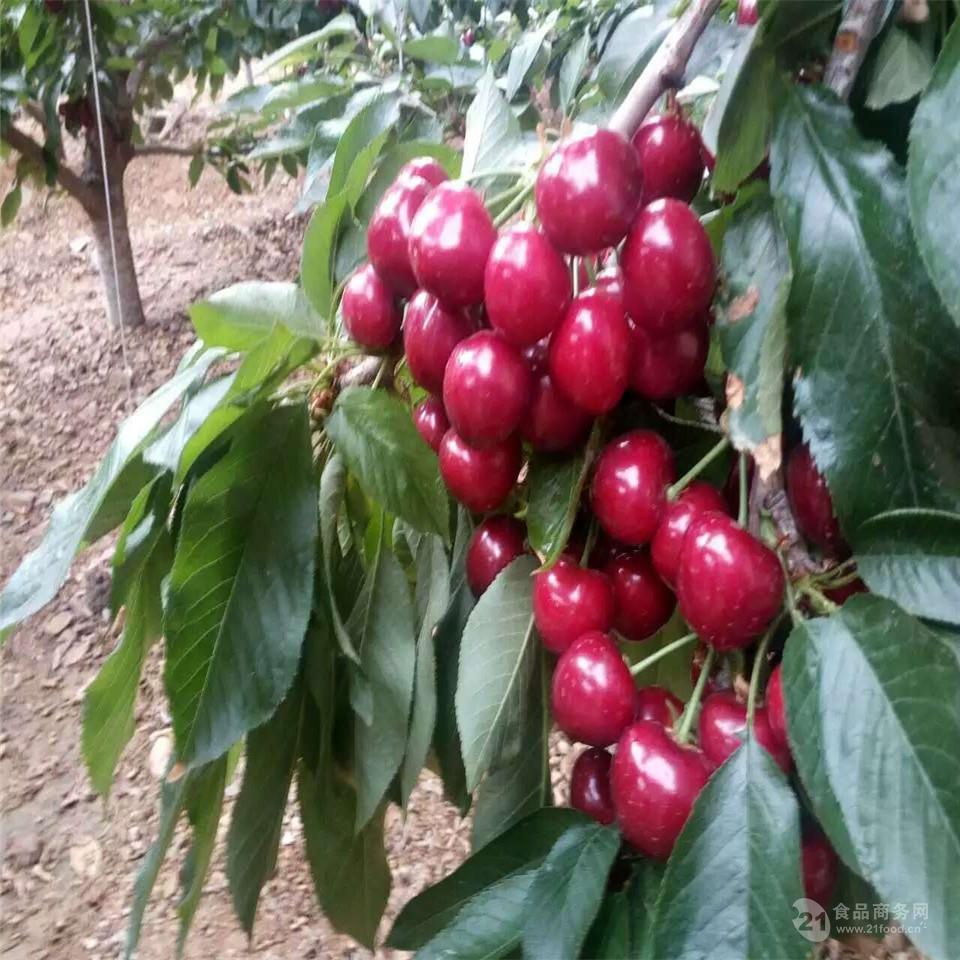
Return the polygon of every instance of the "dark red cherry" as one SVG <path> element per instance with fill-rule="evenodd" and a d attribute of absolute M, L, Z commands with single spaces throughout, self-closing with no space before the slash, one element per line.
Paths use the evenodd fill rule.
<path fill-rule="evenodd" d="M 474 596 L 479 597 L 503 569 L 524 552 L 525 529 L 522 523 L 512 517 L 504 516 L 493 516 L 478 525 L 470 539 L 466 555 L 466 577 Z"/>
<path fill-rule="evenodd" d="M 425 399 L 414 408 L 413 415 L 414 424 L 422 437 L 434 451 L 438 453 L 443 437 L 449 428 L 449 422 L 441 401 L 437 398 L 432 396 Z"/>
<path fill-rule="evenodd" d="M 751 26 L 757 23 L 759 18 L 757 0 L 738 0 L 736 15 L 736 23 L 741 26 Z"/>
<path fill-rule="evenodd" d="M 529 346 L 522 349 L 521 354 L 535 378 L 547 372 L 548 368 L 549 347 L 550 339 L 546 337 Z"/>
<path fill-rule="evenodd" d="M 443 387 L 443 378 L 447 361 L 458 343 L 471 335 L 476 330 L 474 322 L 465 311 L 448 309 L 427 291 L 421 290 L 408 302 L 404 315 L 403 338 L 405 356 L 412 375 L 418 384 L 430 392 L 439 395 Z"/>
<path fill-rule="evenodd" d="M 627 311 L 638 326 L 656 335 L 672 333 L 699 322 L 709 308 L 716 282 L 716 268 L 710 242 L 695 213 L 682 201 L 666 198 L 654 202 L 641 210 L 632 226 L 621 257 L 621 267 L 624 277 L 624 298 Z"/>
<path fill-rule="evenodd" d="M 825 480 L 818 470 L 808 447 L 804 444 L 793 449 L 788 458 L 786 468 L 786 488 L 792 511 L 800 532 L 809 540 L 829 555 L 846 554 L 848 550 L 841 533 L 838 522 L 834 514 L 832 500 Z"/>
<path fill-rule="evenodd" d="M 688 529 L 693 518 L 707 511 L 727 512 L 726 500 L 716 488 L 704 482 L 695 481 L 683 490 L 676 501 L 667 504 L 661 520 L 651 543 L 651 558 L 659 575 L 671 588 L 675 586 L 682 545 Z"/>
<path fill-rule="evenodd" d="M 639 204 L 642 187 L 637 153 L 627 140 L 610 130 L 598 129 L 581 136 L 561 142 L 546 159 L 538 174 L 535 191 L 537 211 L 541 224 L 554 246 L 568 254 L 590 254 L 618 244 L 626 234 Z"/>
<path fill-rule="evenodd" d="M 785 745 L 788 743 L 785 710 L 782 681 L 782 665 L 777 665 L 770 674 L 767 684 L 765 698 L 765 705 L 770 728 L 772 732 L 779 741 Z"/>
<path fill-rule="evenodd" d="M 698 192 L 704 175 L 701 136 L 695 125 L 677 112 L 649 117 L 639 128 L 631 140 L 639 157 L 643 186 L 641 205 L 645 206 L 657 199 L 670 197 L 689 203 Z"/>
<path fill-rule="evenodd" d="M 684 705 L 682 701 L 670 691 L 663 687 L 655 685 L 638 688 L 638 706 L 637 719 L 651 721 L 658 723 L 665 727 L 672 727 L 675 721 L 683 713 Z"/>
<path fill-rule="evenodd" d="M 837 877 L 838 858 L 834 850 L 824 835 L 818 830 L 807 834 L 801 841 L 801 864 L 805 896 L 827 909 L 830 906 Z"/>
<path fill-rule="evenodd" d="M 452 496 L 473 512 L 488 512 L 502 505 L 513 489 L 521 466 L 521 450 L 519 440 L 513 437 L 497 445 L 481 450 L 469 446 L 451 428 L 444 437 L 439 451 L 441 476 Z"/>
<path fill-rule="evenodd" d="M 415 291 L 416 283 L 408 250 L 411 225 L 416 212 L 432 189 L 431 183 L 423 177 L 411 175 L 397 180 L 385 191 L 373 213 L 367 231 L 367 249 L 370 260 L 384 280 L 399 296 L 408 297 Z"/>
<path fill-rule="evenodd" d="M 642 397 L 652 400 L 670 399 L 689 393 L 702 383 L 704 369 L 709 349 L 709 333 L 705 321 L 671 333 L 655 336 L 639 326 L 632 331 L 633 349 L 629 385 Z"/>
<path fill-rule="evenodd" d="M 699 744 L 705 755 L 714 765 L 719 766 L 739 747 L 745 738 L 747 727 L 747 706 L 739 701 L 732 689 L 711 694 L 704 699 L 698 720 L 698 736 Z M 784 772 L 789 772 L 793 766 L 790 751 L 772 731 L 766 709 L 760 706 L 754 713 L 754 734 L 758 743 L 763 746 Z"/>
<path fill-rule="evenodd" d="M 823 590 L 825 596 L 836 604 L 841 605 L 852 596 L 861 593 L 869 592 L 867 586 L 859 577 L 850 582 L 834 588 Z"/>
<path fill-rule="evenodd" d="M 411 160 L 402 166 L 397 175 L 397 180 L 419 177 L 427 181 L 432 186 L 438 186 L 449 179 L 447 172 L 441 164 L 434 158 L 427 156 L 421 156 Z"/>
<path fill-rule="evenodd" d="M 482 303 L 484 296 L 484 272 L 490 251 L 496 239 L 496 230 L 480 197 L 472 188 L 462 182 L 445 182 L 434 188 L 419 207 L 411 226 L 409 247 L 411 264 L 419 285 L 434 294 L 448 307 L 462 307 Z"/>
<path fill-rule="evenodd" d="M 472 335 L 458 344 L 451 354 L 446 366 L 443 383 L 443 402 L 452 426 L 465 442 L 477 447 L 488 446 L 501 442 L 515 432 L 527 411 L 531 398 L 533 384 L 529 369 L 517 349 L 493 331 L 483 330 Z"/>
<path fill-rule="evenodd" d="M 647 552 L 639 550 L 624 550 L 608 562 L 604 569 L 613 587 L 615 602 L 614 628 L 626 639 L 632 641 L 642 641 L 652 636 L 670 619 L 676 604 L 675 596 L 659 577 Z"/>
<path fill-rule="evenodd" d="M 469 47 L 473 45 L 475 38 L 473 28 L 467 28 L 460 37 L 465 47 Z"/>
<path fill-rule="evenodd" d="M 592 631 L 606 632 L 613 623 L 614 599 L 611 585 L 607 577 L 601 572 L 580 567 L 575 561 L 561 557 L 552 567 L 535 573 L 533 588 L 533 611 L 536 627 L 546 647 L 556 653 L 563 653 L 580 636 Z"/>
<path fill-rule="evenodd" d="M 666 505 L 666 489 L 675 478 L 673 455 L 667 441 L 652 431 L 636 430 L 607 445 L 598 457 L 591 489 L 591 504 L 599 523 L 610 536 L 626 544 L 641 545 L 649 541 L 656 531 Z"/>
<path fill-rule="evenodd" d="M 551 701 L 554 718 L 561 730 L 573 740 L 600 747 L 612 744 L 633 720 L 636 710 L 636 689 L 631 675 L 617 647 L 605 633 L 589 632 L 576 639 L 559 658 L 553 675 Z"/>
<path fill-rule="evenodd" d="M 664 726 L 656 722 L 641 720 L 628 727 L 620 737 L 611 770 L 611 789 L 617 822 L 626 840 L 644 855 L 661 861 L 668 858 L 699 794 L 708 781 L 713 768 L 700 749 L 678 743 Z"/>
<path fill-rule="evenodd" d="M 555 387 L 548 373 L 543 372 L 534 383 L 531 401 L 520 427 L 521 435 L 537 450 L 545 452 L 557 452 L 567 450 L 584 439 L 590 428 L 592 417 L 577 406 Z"/>
<path fill-rule="evenodd" d="M 394 298 L 393 291 L 380 277 L 372 265 L 368 264 L 356 272 L 345 285 L 341 301 L 341 309 L 345 328 L 350 337 L 362 346 L 374 350 L 385 350 L 392 344 L 400 330 L 401 314 Z"/>
<path fill-rule="evenodd" d="M 609 779 L 612 757 L 606 750 L 599 748 L 591 748 L 580 753 L 572 769 L 570 783 L 570 806 L 588 815 L 598 822 L 605 825 L 612 823 L 615 817 L 611 796 Z"/>
<path fill-rule="evenodd" d="M 593 290 L 612 297 L 623 303 L 623 279 L 622 274 L 618 267 L 615 266 L 602 271 L 597 275 Z"/>
<path fill-rule="evenodd" d="M 550 375 L 555 385 L 570 399 L 586 412 L 599 415 L 612 410 L 620 400 L 627 386 L 630 365 L 631 335 L 622 306 L 616 298 L 591 290 L 574 299 L 551 338 L 549 360 Z"/>
<path fill-rule="evenodd" d="M 780 610 L 784 589 L 784 576 L 776 554 L 729 517 L 716 513 L 703 513 L 692 522 L 682 546 L 677 583 L 677 594 L 680 610 L 687 622 L 699 637 L 720 650 L 731 650 L 745 646 L 762 633 Z"/>
<path fill-rule="evenodd" d="M 571 300 L 572 290 L 569 273 L 565 262 L 543 233 L 531 224 L 521 223 L 502 230 L 492 249 L 485 270 L 484 301 L 490 325 L 517 346 L 528 346 L 549 335 L 559 323 Z"/>

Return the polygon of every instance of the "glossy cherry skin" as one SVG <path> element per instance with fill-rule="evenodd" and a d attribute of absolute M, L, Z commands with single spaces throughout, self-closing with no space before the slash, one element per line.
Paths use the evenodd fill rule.
<path fill-rule="evenodd" d="M 563 259 L 543 233 L 531 224 L 521 223 L 502 230 L 493 246 L 486 264 L 484 284 L 484 301 L 490 325 L 512 343 L 521 347 L 528 346 L 549 335 L 559 324 L 571 300 L 572 290 L 569 272 Z"/>
<path fill-rule="evenodd" d="M 821 905 L 827 910 L 830 906 L 837 877 L 838 857 L 826 837 L 818 831 L 807 834 L 801 841 L 801 862 L 803 882 L 805 896 Z"/>
<path fill-rule="evenodd" d="M 638 688 L 638 706 L 637 719 L 650 721 L 658 723 L 665 727 L 673 727 L 674 721 L 683 713 L 684 705 L 680 699 L 667 689 L 657 685 Z"/>
<path fill-rule="evenodd" d="M 417 292 L 407 305 L 404 318 L 403 335 L 404 352 L 410 371 L 416 382 L 431 393 L 441 394 L 444 374 L 447 362 L 456 345 L 471 335 L 475 330 L 475 323 L 465 311 L 448 309 L 427 291 L 422 290 Z"/>
<path fill-rule="evenodd" d="M 412 175 L 399 178 L 384 193 L 374 211 L 367 230 L 367 249 L 370 260 L 378 272 L 398 296 L 409 297 L 417 287 L 409 255 L 409 240 L 412 221 L 417 211 L 433 188 L 427 179 Z"/>
<path fill-rule="evenodd" d="M 591 290 L 574 299 L 551 338 L 548 366 L 553 382 L 565 395 L 584 411 L 599 416 L 613 409 L 623 396 L 628 382 L 631 351 L 631 334 L 622 306 L 616 298 Z"/>
<path fill-rule="evenodd" d="M 475 597 L 482 595 L 500 572 L 525 551 L 524 543 L 526 534 L 523 524 L 514 518 L 506 516 L 495 516 L 486 519 L 477 526 L 469 542 L 466 555 L 466 574 L 468 583 Z"/>
<path fill-rule="evenodd" d="M 522 349 L 521 354 L 535 378 L 548 371 L 548 362 L 550 338 L 546 337 Z"/>
<path fill-rule="evenodd" d="M 432 186 L 437 186 L 449 180 L 449 176 L 443 166 L 434 158 L 427 156 L 421 156 L 411 160 L 402 166 L 397 175 L 397 181 L 417 177 L 424 179 Z"/>
<path fill-rule="evenodd" d="M 479 195 L 468 185 L 458 182 L 445 182 L 434 188 L 421 205 L 411 225 L 409 247 L 411 264 L 419 286 L 435 294 L 447 307 L 456 308 L 482 303 L 484 295 L 484 272 L 490 251 L 496 239 L 496 231 Z"/>
<path fill-rule="evenodd" d="M 808 447 L 804 444 L 793 449 L 788 457 L 785 477 L 788 497 L 794 517 L 801 532 L 810 541 L 826 553 L 836 555 L 848 552 L 833 510 L 832 500 L 825 480 L 818 470 Z"/>
<path fill-rule="evenodd" d="M 570 783 L 570 806 L 586 814 L 601 824 L 607 825 L 613 822 L 615 815 L 611 795 L 609 778 L 612 758 L 608 751 L 598 748 L 591 748 L 582 752 L 577 758 L 572 769 Z"/>
<path fill-rule="evenodd" d="M 660 400 L 675 398 L 691 392 L 702 383 L 709 347 L 709 332 L 705 322 L 698 322 L 688 328 L 655 337 L 639 326 L 632 331 L 633 346 L 630 377 L 630 387 L 645 399 Z"/>
<path fill-rule="evenodd" d="M 645 206 L 658 199 L 669 197 L 688 203 L 693 200 L 700 187 L 704 173 L 701 138 L 696 126 L 679 113 L 651 116 L 642 124 L 634 135 L 632 142 L 639 158 L 643 185 L 641 205 Z"/>
<path fill-rule="evenodd" d="M 530 403 L 520 427 L 521 436 L 537 450 L 545 452 L 558 452 L 567 450 L 581 442 L 589 431 L 592 420 L 591 416 L 576 405 L 557 389 L 548 373 L 543 372 L 534 383 Z"/>
<path fill-rule="evenodd" d="M 515 436 L 497 445 L 484 449 L 477 449 L 469 446 L 451 429 L 444 436 L 439 453 L 441 475 L 451 495 L 470 510 L 479 513 L 493 510 L 501 506 L 510 494 L 517 479 L 521 464 L 521 450 L 519 441 Z"/>
<path fill-rule="evenodd" d="M 782 681 L 782 665 L 777 665 L 770 674 L 767 684 L 765 696 L 765 706 L 771 732 L 784 745 L 788 745 L 786 720 Z"/>
<path fill-rule="evenodd" d="M 655 335 L 673 333 L 699 322 L 710 305 L 716 281 L 716 267 L 709 240 L 695 213 L 682 201 L 666 198 L 652 203 L 641 210 L 632 226 L 621 256 L 621 267 L 624 278 L 624 298 L 627 311 L 638 326 Z"/>
<path fill-rule="evenodd" d="M 553 675 L 551 697 L 553 716 L 561 730 L 573 740 L 594 746 L 603 747 L 614 743 L 635 717 L 637 704 L 633 679 L 616 646 L 606 634 L 599 632 L 588 632 L 576 639 L 559 658 Z"/>
<path fill-rule="evenodd" d="M 691 811 L 694 801 L 708 781 L 713 768 L 700 749 L 678 743 L 664 726 L 656 722 L 642 720 L 634 723 L 625 730 L 619 740 L 611 771 L 611 788 L 617 822 L 626 840 L 644 855 L 659 860 L 667 859 Z"/>
<path fill-rule="evenodd" d="M 605 447 L 598 458 L 591 488 L 591 505 L 600 525 L 609 536 L 626 544 L 639 546 L 650 541 L 657 529 L 666 506 L 666 488 L 676 479 L 672 451 L 664 439 L 653 431 L 637 430 L 628 433 Z"/>
<path fill-rule="evenodd" d="M 681 551 L 686 534 L 693 519 L 704 512 L 710 511 L 727 513 L 727 504 L 719 490 L 707 483 L 700 481 L 694 481 L 682 491 L 677 500 L 667 504 L 651 543 L 651 553 L 652 561 L 660 577 L 671 587 L 675 587 Z"/>
<path fill-rule="evenodd" d="M 535 191 L 538 217 L 548 237 L 557 249 L 574 254 L 590 254 L 618 244 L 626 234 L 639 204 L 641 193 L 641 177 L 636 151 L 626 139 L 608 129 L 599 129 L 561 142 L 546 159 L 538 174 Z"/>
<path fill-rule="evenodd" d="M 400 329 L 401 315 L 391 288 L 382 280 L 372 265 L 368 264 L 355 272 L 346 285 L 341 300 L 341 309 L 345 329 L 352 339 L 361 345 L 372 350 L 385 350 L 394 342 Z"/>
<path fill-rule="evenodd" d="M 757 0 L 738 0 L 736 15 L 736 23 L 741 26 L 751 26 L 757 23 L 759 18 Z"/>
<path fill-rule="evenodd" d="M 435 397 L 428 397 L 416 406 L 413 411 L 413 421 L 420 435 L 435 452 L 439 451 L 442 440 L 450 425 L 441 401 Z"/>
<path fill-rule="evenodd" d="M 732 689 L 711 694 L 704 699 L 698 720 L 698 738 L 700 747 L 706 756 L 714 765 L 719 766 L 741 745 L 746 736 L 747 724 L 747 706 L 739 701 Z M 763 746 L 784 772 L 789 772 L 792 767 L 792 758 L 789 750 L 772 731 L 766 709 L 760 706 L 754 713 L 754 734 L 758 743 Z"/>
<path fill-rule="evenodd" d="M 695 518 L 688 531 L 682 548 L 677 583 L 677 594 L 680 610 L 687 622 L 700 638 L 722 651 L 744 647 L 762 633 L 780 610 L 784 589 L 784 576 L 776 554 L 729 517 L 715 513 L 705 513 Z"/>
<path fill-rule="evenodd" d="M 615 602 L 614 628 L 627 640 L 639 642 L 651 637 L 670 619 L 676 604 L 675 596 L 659 577 L 647 552 L 638 550 L 621 551 L 607 563 L 604 570 L 613 587 Z"/>
<path fill-rule="evenodd" d="M 551 568 L 537 572 L 534 577 L 532 604 L 535 624 L 545 646 L 554 653 L 564 653 L 579 636 L 590 632 L 606 632 L 612 626 L 614 613 L 614 599 L 612 587 L 607 577 L 601 572 L 581 567 L 574 561 L 562 556 Z"/>

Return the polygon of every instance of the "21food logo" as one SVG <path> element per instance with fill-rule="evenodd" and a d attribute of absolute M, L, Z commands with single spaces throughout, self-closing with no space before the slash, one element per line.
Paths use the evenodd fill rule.
<path fill-rule="evenodd" d="M 826 940 L 830 933 L 830 921 L 828 913 L 820 904 L 813 900 L 805 898 L 800 898 L 793 903 L 795 914 L 793 921 L 794 926 L 805 939 L 813 943 L 820 943 Z"/>

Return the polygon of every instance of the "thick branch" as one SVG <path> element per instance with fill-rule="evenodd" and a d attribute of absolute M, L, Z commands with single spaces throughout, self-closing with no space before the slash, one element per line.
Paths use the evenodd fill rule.
<path fill-rule="evenodd" d="M 824 84 L 834 91 L 843 101 L 848 98 L 871 42 L 879 30 L 882 23 L 885 7 L 885 0 L 853 0 L 849 5 L 835 37 L 832 52 L 825 69 Z"/>
<path fill-rule="evenodd" d="M 156 155 L 171 155 L 188 157 L 192 157 L 203 150 L 203 144 L 198 144 L 191 146 L 181 146 L 173 144 L 153 143 L 146 143 L 134 146 L 134 157 L 138 157 Z"/>

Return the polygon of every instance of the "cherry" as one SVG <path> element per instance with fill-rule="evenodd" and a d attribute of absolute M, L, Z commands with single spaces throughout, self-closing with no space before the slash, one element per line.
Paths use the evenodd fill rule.
<path fill-rule="evenodd" d="M 402 166 L 397 176 L 397 180 L 419 177 L 425 180 L 434 187 L 449 180 L 448 174 L 442 165 L 434 158 L 427 156 L 421 156 L 411 160 Z"/>
<path fill-rule="evenodd" d="M 697 516 L 707 511 L 726 512 L 726 500 L 716 488 L 704 482 L 695 481 L 683 490 L 677 499 L 666 506 L 662 518 L 651 543 L 651 558 L 659 575 L 670 587 L 675 587 L 682 545 L 691 522 Z"/>
<path fill-rule="evenodd" d="M 716 268 L 710 242 L 695 213 L 678 199 L 666 198 L 652 203 L 641 210 L 632 226 L 621 256 L 626 309 L 639 327 L 658 335 L 672 333 L 699 322 L 710 306 L 716 279 Z"/>
<path fill-rule="evenodd" d="M 531 401 L 520 427 L 521 435 L 537 450 L 545 452 L 557 452 L 566 450 L 579 443 L 590 429 L 592 418 L 558 390 L 547 373 L 542 373 L 534 383 Z"/>
<path fill-rule="evenodd" d="M 641 189 L 641 177 L 636 151 L 627 140 L 610 130 L 598 129 L 578 137 L 561 142 L 546 159 L 538 174 L 535 191 L 537 212 L 546 234 L 557 249 L 574 254 L 590 254 L 618 244 L 625 236 L 639 204 Z"/>
<path fill-rule="evenodd" d="M 517 346 L 530 346 L 551 333 L 559 323 L 571 300 L 572 291 L 569 273 L 565 262 L 543 233 L 532 225 L 520 223 L 501 232 L 490 253 L 485 272 L 484 285 L 484 301 L 490 325 Z"/>
<path fill-rule="evenodd" d="M 431 393 L 438 394 L 442 392 L 444 371 L 448 360 L 456 345 L 476 331 L 474 322 L 466 312 L 448 309 L 427 291 L 422 290 L 417 292 L 407 305 L 404 318 L 403 333 L 404 351 L 410 371 L 416 382 Z"/>
<path fill-rule="evenodd" d="M 378 272 L 399 296 L 408 297 L 415 291 L 416 283 L 408 250 L 411 225 L 417 211 L 433 188 L 426 178 L 414 175 L 397 179 L 383 194 L 373 213 L 367 231 L 367 247 L 369 258 Z"/>
<path fill-rule="evenodd" d="M 441 401 L 435 397 L 428 397 L 415 407 L 413 413 L 413 421 L 420 435 L 434 451 L 438 452 L 444 435 L 449 428 L 449 422 Z"/>
<path fill-rule="evenodd" d="M 487 519 L 477 526 L 469 542 L 466 555 L 466 577 L 474 596 L 478 597 L 483 594 L 499 573 L 524 552 L 525 528 L 518 520 L 507 516 L 495 516 Z"/>
<path fill-rule="evenodd" d="M 728 663 L 715 663 L 705 683 L 705 692 L 709 694 L 730 689 L 734 683 Z M 701 673 L 709 647 L 700 640 L 696 646 L 691 663 L 690 672 L 691 684 L 696 685 Z"/>
<path fill-rule="evenodd" d="M 600 415 L 613 409 L 623 396 L 628 382 L 631 342 L 630 331 L 622 306 L 616 298 L 591 290 L 574 299 L 551 338 L 548 369 L 555 385 L 580 408 L 594 415 Z"/>
<path fill-rule="evenodd" d="M 623 277 L 621 272 L 618 267 L 611 267 L 602 271 L 597 275 L 594 286 L 594 291 L 610 296 L 616 299 L 621 303 L 623 302 Z"/>
<path fill-rule="evenodd" d="M 615 816 L 611 797 L 609 778 L 612 758 L 609 752 L 600 748 L 590 748 L 580 753 L 572 769 L 570 783 L 570 806 L 585 813 L 601 824 L 607 825 L 613 822 Z"/>
<path fill-rule="evenodd" d="M 801 532 L 809 540 L 825 552 L 832 555 L 843 554 L 848 552 L 833 510 L 832 500 L 825 480 L 818 470 L 808 447 L 804 444 L 793 449 L 788 458 L 786 468 L 786 488 L 792 511 Z"/>
<path fill-rule="evenodd" d="M 626 639 L 632 641 L 642 641 L 653 635 L 670 619 L 676 604 L 674 595 L 658 576 L 647 551 L 631 550 L 621 552 L 607 563 L 604 570 L 612 585 L 615 599 L 614 628 Z"/>
<path fill-rule="evenodd" d="M 603 747 L 614 743 L 634 718 L 636 710 L 636 690 L 633 679 L 616 646 L 605 633 L 593 631 L 584 634 L 574 641 L 559 658 L 553 675 L 551 697 L 553 714 L 559 728 L 572 739 L 593 746 Z"/>
<path fill-rule="evenodd" d="M 444 435 L 439 452 L 441 475 L 448 489 L 455 499 L 474 512 L 487 512 L 501 506 L 512 490 L 518 476 L 521 464 L 521 452 L 519 440 L 513 437 L 495 446 L 480 450 L 469 446 L 451 429 Z"/>
<path fill-rule="evenodd" d="M 663 687 L 655 685 L 651 685 L 638 689 L 638 704 L 637 719 L 650 721 L 658 723 L 665 727 L 673 727 L 674 721 L 683 713 L 684 703 L 670 691 Z"/>
<path fill-rule="evenodd" d="M 836 881 L 838 861 L 837 855 L 825 836 L 818 830 L 803 837 L 801 844 L 801 864 L 805 896 L 824 907 L 829 907 Z"/>
<path fill-rule="evenodd" d="M 733 690 L 726 690 L 711 694 L 704 699 L 698 720 L 699 744 L 707 758 L 718 767 L 741 745 L 746 735 L 747 725 L 747 706 L 739 701 Z M 754 734 L 758 743 L 767 751 L 784 772 L 789 772 L 793 764 L 789 749 L 772 730 L 766 708 L 758 707 L 754 714 Z"/>
<path fill-rule="evenodd" d="M 656 722 L 641 720 L 628 727 L 620 737 L 611 770 L 611 790 L 618 824 L 626 840 L 644 855 L 659 860 L 667 860 L 691 810 L 694 802 L 708 780 L 713 768 L 702 752 L 695 747 L 679 744 L 664 726 Z"/>
<path fill-rule="evenodd" d="M 825 596 L 836 604 L 841 605 L 845 603 L 847 599 L 856 594 L 869 592 L 866 585 L 859 577 L 850 582 L 834 588 L 823 590 Z"/>
<path fill-rule="evenodd" d="M 561 557 L 550 569 L 540 571 L 534 575 L 532 606 L 536 627 L 546 647 L 556 653 L 563 653 L 578 637 L 591 631 L 604 633 L 612 626 L 614 611 L 614 597 L 610 582 L 603 573 L 581 567 L 573 560 Z"/>
<path fill-rule="evenodd" d="M 751 26 L 756 24 L 759 18 L 757 0 L 738 0 L 736 15 L 736 24 L 743 26 Z"/>
<path fill-rule="evenodd" d="M 371 264 L 367 264 L 356 272 L 345 285 L 341 301 L 341 309 L 345 328 L 350 337 L 362 346 L 372 350 L 384 350 L 392 344 L 400 330 L 401 314 L 395 302 L 392 290 L 385 284 Z"/>
<path fill-rule="evenodd" d="M 701 383 L 709 349 L 709 334 L 706 322 L 699 322 L 688 328 L 657 336 L 652 335 L 641 327 L 634 327 L 630 387 L 644 398 L 652 400 L 671 399 L 690 392 Z"/>
<path fill-rule="evenodd" d="M 782 681 L 782 667 L 778 664 L 770 674 L 767 684 L 765 698 L 765 705 L 771 731 L 782 744 L 788 745 L 785 709 Z"/>
<path fill-rule="evenodd" d="M 532 374 L 537 377 L 547 372 L 548 368 L 549 347 L 550 341 L 550 337 L 546 337 L 522 349 L 521 354 L 528 365 Z"/>
<path fill-rule="evenodd" d="M 419 285 L 433 293 L 449 307 L 461 307 L 481 303 L 484 298 L 484 271 L 490 251 L 496 239 L 496 230 L 479 194 L 466 184 L 459 182 L 445 182 L 434 188 L 420 206 L 411 224 L 409 248 L 411 264 Z"/>
<path fill-rule="evenodd" d="M 639 128 L 632 140 L 640 162 L 643 186 L 641 205 L 645 206 L 657 199 L 669 197 L 688 203 L 693 200 L 700 187 L 704 173 L 701 137 L 695 125 L 677 112 L 649 117 Z"/>
<path fill-rule="evenodd" d="M 467 28 L 460 37 L 465 47 L 469 47 L 473 45 L 475 38 L 473 28 Z"/>
<path fill-rule="evenodd" d="M 599 523 L 610 536 L 627 544 L 641 545 L 649 541 L 655 533 L 666 505 L 666 488 L 675 478 L 672 450 L 664 439 L 653 431 L 637 430 L 629 433 L 605 447 L 598 458 L 591 487 L 591 504 Z"/>

